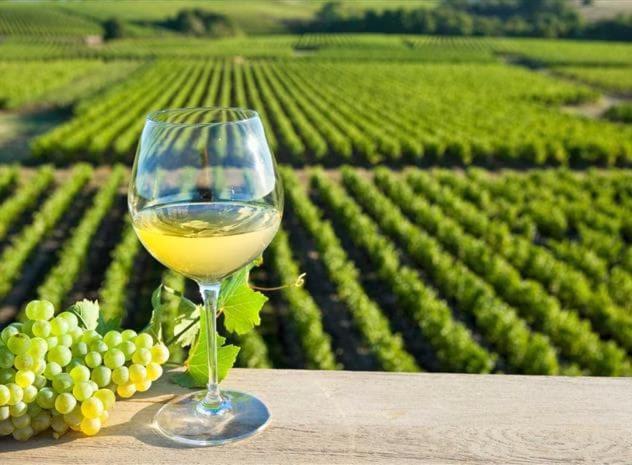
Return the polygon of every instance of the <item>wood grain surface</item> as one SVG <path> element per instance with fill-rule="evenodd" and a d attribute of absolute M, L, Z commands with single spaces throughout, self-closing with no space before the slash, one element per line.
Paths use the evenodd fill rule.
<path fill-rule="evenodd" d="M 232 445 L 210 448 L 189 448 L 165 441 L 151 426 L 152 417 L 162 403 L 185 390 L 163 380 L 146 393 L 137 395 L 130 400 L 117 402 L 108 425 L 98 436 L 90 438 L 71 433 L 56 441 L 46 434 L 25 443 L 19 443 L 10 438 L 0 439 L 0 465 L 94 464 L 179 464 L 308 464 L 403 463 L 444 464 L 464 463 L 485 464 L 632 463 L 632 379 L 581 378 L 446 374 L 407 374 L 286 370 L 252 370 L 234 369 L 224 386 L 256 394 L 267 404 L 272 414 L 272 421 L 267 429 L 255 437 Z"/>

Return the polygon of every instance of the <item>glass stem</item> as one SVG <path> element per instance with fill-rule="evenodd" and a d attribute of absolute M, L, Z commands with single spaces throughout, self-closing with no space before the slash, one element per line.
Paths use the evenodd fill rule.
<path fill-rule="evenodd" d="M 210 284 L 201 284 L 199 285 L 204 304 L 204 311 L 206 312 L 207 360 L 208 376 L 207 391 L 206 395 L 202 402 L 204 409 L 209 413 L 220 413 L 224 408 L 224 400 L 221 395 L 219 387 L 217 367 L 217 347 L 216 326 L 217 307 L 221 283 L 212 283 Z"/>

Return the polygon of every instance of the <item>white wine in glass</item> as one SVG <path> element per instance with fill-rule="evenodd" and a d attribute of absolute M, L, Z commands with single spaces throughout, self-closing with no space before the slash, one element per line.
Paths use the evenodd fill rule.
<path fill-rule="evenodd" d="M 218 384 L 216 322 L 217 305 L 222 281 L 260 256 L 272 240 L 280 225 L 283 208 L 283 193 L 274 158 L 268 147 L 261 122 L 255 111 L 233 108 L 184 108 L 158 111 L 148 115 L 135 159 L 128 197 L 129 208 L 134 228 L 142 244 L 156 259 L 167 267 L 197 282 L 204 302 L 208 348 L 208 382 L 206 390 L 177 398 L 163 406 L 156 415 L 154 423 L 161 433 L 178 442 L 190 445 L 217 445 L 245 438 L 261 430 L 268 422 L 270 415 L 265 405 L 255 397 L 241 392 L 220 390 Z"/>

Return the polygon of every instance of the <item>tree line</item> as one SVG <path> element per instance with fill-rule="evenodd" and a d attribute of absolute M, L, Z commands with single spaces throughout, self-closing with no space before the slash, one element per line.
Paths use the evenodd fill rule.
<path fill-rule="evenodd" d="M 515 36 L 580 38 L 614 40 L 632 40 L 632 15 L 620 15 L 611 19 L 606 19 L 591 23 L 584 22 L 577 9 L 567 0 L 443 0 L 437 8 L 387 9 L 380 11 L 369 9 L 357 14 L 347 14 L 340 1 L 328 2 L 319 9 L 313 20 L 297 25 L 298 32 L 359 32 L 425 34 L 479 36 Z"/>

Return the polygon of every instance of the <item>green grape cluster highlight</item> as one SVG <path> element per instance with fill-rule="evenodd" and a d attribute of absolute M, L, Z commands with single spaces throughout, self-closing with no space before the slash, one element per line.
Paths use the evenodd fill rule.
<path fill-rule="evenodd" d="M 107 420 L 117 397 L 127 398 L 138 392 L 145 392 L 162 374 L 162 365 L 169 359 L 169 351 L 163 344 L 155 342 L 151 335 L 144 333 L 139 334 L 129 329 L 121 331 L 111 330 L 101 334 L 94 329 L 86 329 L 81 318 L 71 311 L 65 311 L 56 315 L 53 304 L 44 300 L 34 300 L 25 307 L 26 322 L 10 324 L 0 332 L 0 436 L 12 435 L 16 440 L 26 440 L 37 434 L 50 428 L 54 437 L 58 438 L 70 429 L 89 435 L 96 435 Z"/>

